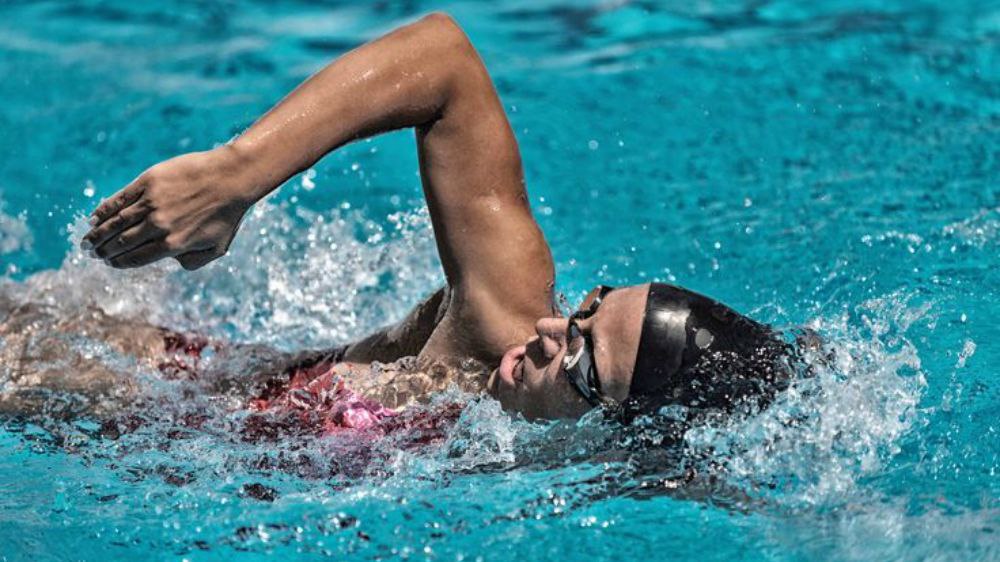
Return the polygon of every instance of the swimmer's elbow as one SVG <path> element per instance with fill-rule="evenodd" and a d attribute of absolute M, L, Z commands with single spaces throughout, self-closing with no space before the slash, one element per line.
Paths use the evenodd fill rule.
<path fill-rule="evenodd" d="M 421 19 L 418 25 L 424 26 L 432 38 L 433 46 L 427 56 L 434 66 L 443 70 L 441 85 L 445 94 L 444 101 L 445 105 L 454 105 L 459 99 L 472 100 L 476 115 L 482 115 L 483 109 L 491 107 L 493 103 L 484 103 L 484 100 L 493 101 L 496 96 L 492 81 L 482 60 L 472 43 L 460 26 L 452 17 L 443 12 L 434 12 Z"/>
<path fill-rule="evenodd" d="M 421 19 L 422 24 L 435 30 L 435 35 L 445 41 L 452 42 L 457 46 L 469 42 L 457 21 L 448 14 L 442 11 L 437 11 L 428 14 Z"/>
<path fill-rule="evenodd" d="M 475 50 L 471 42 L 457 21 L 447 13 L 441 11 L 437 11 L 424 16 L 419 23 L 430 30 L 433 35 L 435 44 L 448 56 L 463 60 L 478 60 Z"/>

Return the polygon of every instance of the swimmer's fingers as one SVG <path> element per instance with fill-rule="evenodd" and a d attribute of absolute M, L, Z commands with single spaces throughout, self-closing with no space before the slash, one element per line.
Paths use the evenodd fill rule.
<path fill-rule="evenodd" d="M 103 258 L 106 254 L 100 254 L 100 248 L 115 236 L 119 235 L 125 230 L 139 223 L 148 215 L 150 211 L 147 205 L 140 201 L 119 211 L 112 217 L 104 221 L 89 231 L 83 238 L 81 242 L 81 248 L 86 251 L 94 249 Z"/>
<path fill-rule="evenodd" d="M 133 268 L 141 267 L 149 264 L 171 255 L 171 253 L 165 242 L 161 240 L 157 240 L 148 242 L 130 251 L 118 255 L 106 260 L 106 263 L 112 267 L 120 269 Z"/>
<path fill-rule="evenodd" d="M 177 255 L 176 259 L 182 267 L 190 271 L 198 269 L 204 266 L 218 258 L 227 254 L 231 243 L 235 235 L 235 231 L 229 231 L 227 236 L 224 235 L 218 238 L 207 248 L 200 249 L 194 248 Z"/>
<path fill-rule="evenodd" d="M 153 227 L 147 219 L 126 229 L 117 234 L 113 234 L 100 245 L 94 248 L 94 254 L 101 259 L 108 259 L 134 250 L 147 243 L 163 236 L 162 231 Z M 119 217 L 128 212 L 127 208 Z"/>
<path fill-rule="evenodd" d="M 145 183 L 140 175 L 140 178 L 134 181 L 111 197 L 101 203 L 93 212 L 89 220 L 90 224 L 96 227 L 118 214 L 123 210 L 139 200 L 144 191 Z"/>
<path fill-rule="evenodd" d="M 221 255 L 218 251 L 214 249 L 189 252 L 176 256 L 176 259 L 185 270 L 196 270 L 206 265 L 217 258 Z"/>

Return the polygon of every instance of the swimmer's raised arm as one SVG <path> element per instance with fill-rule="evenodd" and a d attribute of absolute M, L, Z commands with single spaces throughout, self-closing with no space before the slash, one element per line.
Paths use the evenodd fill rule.
<path fill-rule="evenodd" d="M 95 227 L 83 242 L 114 267 L 138 267 L 166 257 L 176 257 L 186 268 L 195 269 L 224 254 L 243 215 L 251 205 L 293 175 L 309 167 L 326 153 L 354 140 L 397 128 L 416 127 L 422 180 L 451 297 L 441 337 L 432 337 L 429 345 L 441 347 L 440 352 L 499 357 L 504 348 L 530 336 L 535 319 L 552 312 L 553 267 L 548 247 L 529 210 L 518 147 L 486 69 L 463 32 L 448 16 L 434 14 L 349 52 L 306 81 L 233 142 L 211 151 L 181 156 L 153 166 L 94 212 Z"/>

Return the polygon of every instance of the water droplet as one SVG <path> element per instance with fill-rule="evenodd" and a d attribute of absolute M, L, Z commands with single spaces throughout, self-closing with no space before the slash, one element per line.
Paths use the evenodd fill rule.
<path fill-rule="evenodd" d="M 311 190 L 315 187 L 315 183 L 313 180 L 317 174 L 314 168 L 310 168 L 301 176 L 301 184 L 303 188 L 307 190 Z"/>
<path fill-rule="evenodd" d="M 697 331 L 695 335 L 695 343 L 700 349 L 704 349 L 708 347 L 714 340 L 714 336 L 709 330 L 702 328 Z"/>

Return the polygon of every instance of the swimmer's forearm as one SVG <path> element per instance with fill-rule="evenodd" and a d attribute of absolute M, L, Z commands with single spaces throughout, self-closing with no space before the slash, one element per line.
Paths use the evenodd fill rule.
<path fill-rule="evenodd" d="M 346 54 L 304 82 L 260 119 L 229 146 L 247 165 L 252 179 L 247 187 L 250 201 L 257 201 L 293 175 L 306 169 L 327 153 L 349 142 L 394 129 L 429 125 L 444 113 L 460 79 L 466 74 L 485 71 L 467 38 L 454 22 L 444 15 L 433 14 Z"/>

